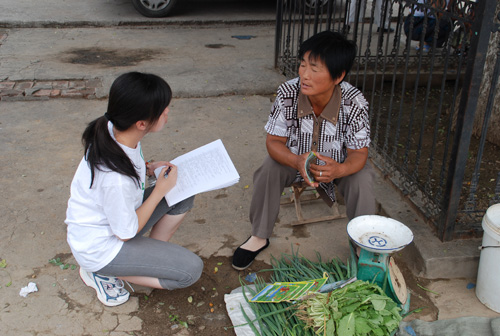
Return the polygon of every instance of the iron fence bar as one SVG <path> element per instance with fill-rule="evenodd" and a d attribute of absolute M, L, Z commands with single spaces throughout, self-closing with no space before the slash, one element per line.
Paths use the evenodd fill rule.
<path fill-rule="evenodd" d="M 333 0 L 329 0 L 328 2 L 327 9 L 327 17 L 326 30 L 332 30 L 332 24 L 334 27 L 334 23 L 336 21 L 331 19 L 335 17 L 335 13 L 333 6 Z"/>
<path fill-rule="evenodd" d="M 404 106 L 405 93 L 408 74 L 406 70 L 403 75 L 401 90 L 401 95 L 399 107 L 399 112 L 397 120 L 397 124 L 396 131 L 393 144 L 392 161 L 396 162 L 397 154 L 399 139 L 401 134 L 401 130 L 402 114 Z M 410 55 L 408 51 L 405 56 L 405 68 L 409 69 L 408 66 L 410 59 Z M 409 45 L 410 35 L 407 38 L 407 45 Z M 403 192 L 404 194 L 404 189 Z"/>
<path fill-rule="evenodd" d="M 304 39 L 304 35 L 305 19 L 305 6 L 302 6 L 301 11 L 301 16 L 302 20 L 301 24 L 300 37 L 298 41 L 297 48 L 296 50 L 298 50 L 299 46 L 301 45 L 305 38 Z M 303 2 L 305 1 L 303 0 L 302 0 Z M 310 25 L 307 26 L 310 27 Z"/>
<path fill-rule="evenodd" d="M 370 106 L 372 106 L 372 108 L 370 108 L 371 114 L 372 116 L 375 110 L 374 106 L 373 101 L 375 99 L 375 95 L 377 83 L 378 67 L 376 66 L 378 63 L 379 54 L 377 53 L 375 60 L 375 64 L 373 74 L 372 86 L 372 90 Z M 381 106 L 382 98 L 381 100 L 379 96 L 378 102 L 377 115 L 377 119 L 375 133 L 373 138 L 374 142 L 378 142 L 378 132 L 380 124 L 380 119 L 382 114 L 381 111 Z M 383 77 L 384 71 L 382 71 L 382 73 L 380 83 L 380 95 L 384 94 L 383 93 L 383 86 L 384 82 Z"/>
<path fill-rule="evenodd" d="M 394 100 L 396 87 L 396 82 L 398 67 L 399 63 L 396 57 L 394 64 L 392 78 L 391 93 L 389 101 L 388 113 L 388 117 L 385 135 L 384 142 L 383 150 L 384 154 L 389 152 L 388 151 L 389 136 L 391 128 L 391 119 Z M 400 38 L 396 39 L 394 44 L 393 53 L 397 55 L 401 45 Z M 403 9 L 403 6 L 399 7 L 400 14 Z M 386 154 L 386 160 L 390 158 Z M 400 25 L 398 23 L 397 27 Z"/>
<path fill-rule="evenodd" d="M 411 143 L 411 135 L 413 124 L 413 119 L 416 99 L 418 91 L 418 85 L 420 77 L 421 64 L 421 60 L 423 56 L 423 53 L 419 53 L 418 60 L 417 73 L 416 80 L 414 84 L 414 95 L 413 100 L 408 127 L 408 134 L 407 143 L 405 147 L 405 152 L 403 157 L 403 161 L 402 170 L 407 172 L 408 158 L 409 154 L 409 150 Z M 412 16 L 411 14 L 410 28 L 408 36 L 408 46 L 410 43 L 410 37 L 413 32 L 414 17 L 415 5 L 411 9 Z M 400 112 L 400 119 L 404 106 L 404 99 L 406 95 L 404 91 L 402 91 L 401 99 Z M 409 53 L 407 53 L 407 60 L 409 60 Z M 425 26 L 425 19 L 424 21 L 424 28 Z M 406 84 L 406 77 L 404 82 Z M 399 145 L 396 142 L 395 145 Z M 408 64 L 406 66 L 408 69 Z M 403 86 L 406 87 L 406 85 Z"/>
<path fill-rule="evenodd" d="M 431 87 L 432 78 L 434 69 L 434 62 L 431 61 L 431 64 L 429 72 L 429 77 L 427 81 L 426 91 L 425 94 L 424 107 L 422 112 L 421 121 L 420 134 L 416 151 L 415 156 L 415 161 L 412 176 L 417 181 L 419 176 L 418 172 L 421 162 L 420 163 L 422 149 L 424 140 L 425 126 L 427 118 L 428 110 L 429 98 Z M 431 58 L 432 61 L 435 57 L 434 51 Z"/>
<path fill-rule="evenodd" d="M 446 185 L 447 178 L 446 177 L 446 173 L 449 167 L 445 164 L 448 160 L 448 155 L 449 153 L 451 158 L 450 146 L 453 146 L 452 139 L 452 129 L 454 117 L 454 113 L 459 113 L 455 109 L 456 103 L 460 89 L 461 85 L 463 81 L 459 76 L 455 82 L 452 100 L 451 101 L 451 106 L 454 108 L 451 108 L 449 121 L 447 129 L 448 129 L 446 136 L 444 149 L 441 170 L 439 180 L 439 184 L 438 193 L 435 197 L 439 200 L 442 200 L 440 205 L 444 205 L 444 197 Z M 458 61 L 456 73 L 461 75 L 464 65 L 464 57 L 460 57 Z M 442 207 L 441 209 L 443 213 L 446 208 Z M 462 55 L 463 53 L 463 45 L 461 48 Z"/>
<path fill-rule="evenodd" d="M 383 95 L 384 89 L 384 79 L 387 72 L 389 55 L 388 48 L 388 44 L 385 45 L 385 52 L 383 51 L 384 43 L 384 35 L 382 30 L 379 35 L 377 49 L 378 51 L 375 57 L 374 67 L 375 69 L 373 76 L 373 88 L 375 89 L 377 81 L 378 68 L 379 60 L 380 59 L 382 64 L 381 71 L 381 75 L 379 79 L 380 83 L 380 90 L 379 88 L 380 95 Z M 374 140 L 376 142 L 378 142 L 378 133 L 380 126 L 380 119 L 382 107 L 382 100 L 380 96 L 378 100 L 377 126 L 375 131 Z M 385 27 L 385 21 L 384 16 L 381 20 L 383 24 L 382 28 Z M 384 7 L 386 2 L 385 0 L 384 0 Z M 394 84 L 394 79 L 391 83 Z M 373 89 L 373 94 L 375 91 Z M 390 108 L 387 110 L 390 111 Z"/>
<path fill-rule="evenodd" d="M 295 37 L 296 31 L 295 26 L 296 16 L 295 18 L 296 11 L 299 5 L 296 1 L 287 1 L 288 5 L 288 25 L 287 42 L 286 40 L 287 45 L 286 52 L 287 50 L 286 56 L 288 61 L 287 63 L 288 67 L 286 75 L 289 76 L 291 75 L 289 74 L 295 72 L 295 66 L 296 60 L 294 63 L 293 59 L 296 58 L 295 52 L 297 48 L 295 42 L 302 40 L 304 22 L 304 18 L 302 17 L 300 37 L 298 38 Z M 292 40 L 291 45 L 289 44 Z"/>
<path fill-rule="evenodd" d="M 390 20 L 387 28 L 386 25 L 385 27 L 385 21 L 387 17 L 388 10 L 389 4 L 388 0 L 379 0 L 382 1 L 381 9 L 381 13 L 380 24 L 382 25 L 380 28 L 383 33 L 384 28 L 385 29 L 389 29 L 390 27 Z"/>
<path fill-rule="evenodd" d="M 438 111 L 434 128 L 432 145 L 430 157 L 434 158 L 436 152 L 436 148 L 439 130 L 440 121 L 442 117 L 443 105 L 443 97 L 445 90 L 450 58 L 446 57 L 445 59 L 443 73 L 444 75 L 441 82 L 441 86 L 440 91 L 441 93 L 439 102 Z M 430 192 L 431 180 L 432 172 L 434 168 L 434 160 L 430 160 L 428 167 L 427 175 L 427 179 L 424 188 Z M 440 200 L 437 196 L 442 194 L 440 188 L 443 188 L 438 185 L 438 186 L 434 192 L 434 200 Z M 446 53 L 449 56 L 451 52 L 451 47 L 448 42 L 445 47 Z M 445 17 L 449 22 L 450 26 L 452 21 L 450 17 Z M 444 163 L 446 159 L 446 156 L 442 158 L 444 159 L 442 167 L 445 167 Z M 460 79 L 456 79 L 456 83 L 458 83 Z M 446 153 L 446 149 L 444 152 Z"/>
<path fill-rule="evenodd" d="M 441 225 L 439 226 L 438 233 L 439 237 L 444 241 L 452 240 L 455 226 L 460 199 L 463 180 L 468 157 L 468 153 L 472 132 L 472 128 L 484 66 L 486 61 L 486 51 L 488 48 L 491 28 L 494 23 L 493 18 L 496 11 L 496 0 L 484 0 L 476 3 L 475 12 L 476 16 L 483 19 L 474 21 L 472 28 L 472 33 L 476 35 L 471 39 L 466 71 L 464 79 L 465 83 L 470 83 L 470 86 L 465 86 L 460 99 L 460 105 L 457 118 L 457 123 L 449 168 L 449 173 L 446 185 L 446 190 L 443 200 Z M 478 50 L 483 51 L 478 54 Z"/>
<path fill-rule="evenodd" d="M 478 182 L 479 184 L 480 168 L 482 159 L 483 151 L 485 145 L 487 132 L 489 120 L 491 116 L 491 112 L 493 108 L 493 104 L 495 91 L 498 79 L 500 63 L 498 55 L 500 51 L 497 51 L 497 60 L 495 64 L 491 85 L 488 96 L 488 99 L 485 111 L 481 132 L 479 148 L 472 177 L 466 206 L 466 210 L 472 211 L 476 209 L 475 195 L 477 190 Z"/>
<path fill-rule="evenodd" d="M 373 63 L 372 76 L 372 84 L 371 89 L 372 87 L 370 98 L 369 106 L 374 106 L 374 102 L 377 83 L 378 69 L 377 65 L 378 63 L 378 52 L 376 52 L 375 57 L 375 62 Z M 365 74 L 363 82 L 363 92 L 365 87 L 366 81 L 366 75 L 368 67 L 370 63 L 371 53 L 371 34 L 368 34 L 367 41 L 366 51 L 365 56 L 366 56 L 365 69 Z M 374 5 L 371 9 L 370 21 L 368 31 L 371 32 L 371 24 L 373 20 Z M 361 41 L 363 38 L 364 28 L 361 33 Z M 365 1 L 365 6 L 367 6 L 367 1 Z M 365 20 L 363 18 L 363 27 Z"/>
<path fill-rule="evenodd" d="M 356 2 L 356 11 L 354 24 L 353 22 L 354 27 L 350 27 L 350 29 L 354 29 L 353 32 L 353 42 L 357 42 L 357 32 L 359 24 L 359 17 L 361 0 L 348 0 L 347 3 L 346 14 L 347 26 L 352 24 L 348 22 L 349 18 L 347 14 L 348 12 L 349 14 L 351 5 L 354 2 Z M 362 51 L 360 45 L 362 45 L 357 43 L 357 56 L 356 58 L 357 62 L 355 62 L 356 66 L 355 76 L 354 78 L 354 82 L 350 82 L 355 86 L 358 86 L 360 76 L 360 72 L 361 64 L 359 60 L 361 60 L 363 56 L 362 55 Z M 362 92 L 365 85 L 364 79 L 366 76 L 363 77 Z M 366 62 L 364 72 L 366 74 Z M 351 72 L 352 74 L 352 69 Z"/>
<path fill-rule="evenodd" d="M 355 20 L 354 23 L 354 32 L 353 30 L 354 35 L 354 39 L 356 42 L 357 38 L 359 24 L 359 20 L 361 11 L 361 8 L 363 8 L 362 12 L 364 13 L 366 8 L 367 2 L 368 1 L 356 0 L 351 0 L 356 2 Z M 349 11 L 350 13 L 350 9 L 349 7 Z"/>
<path fill-rule="evenodd" d="M 415 116 L 415 111 L 416 103 L 418 96 L 418 92 L 419 84 L 421 76 L 423 53 L 423 48 L 420 48 L 418 59 L 417 73 L 416 78 L 414 85 L 412 104 L 409 123 L 408 127 L 407 138 L 405 149 L 403 164 L 403 169 L 405 172 L 408 171 L 408 165 L 409 161 L 410 151 L 412 140 L 413 127 Z M 424 20 L 424 28 L 425 26 L 425 18 Z M 425 32 L 425 27 L 424 30 Z"/>
<path fill-rule="evenodd" d="M 404 8 L 405 8 L 401 3 L 397 2 L 394 2 L 398 4 L 397 19 L 394 35 L 393 40 L 393 49 L 391 53 L 395 59 L 396 61 L 398 53 L 401 39 L 401 32 L 404 21 Z M 391 3 L 391 9 L 390 14 L 391 16 L 394 9 L 394 7 Z"/>
<path fill-rule="evenodd" d="M 277 0 L 276 11 L 276 19 L 275 38 L 275 42 L 274 67 L 277 68 L 279 67 L 280 45 L 281 45 L 282 34 L 283 18 L 283 0 Z"/>
<path fill-rule="evenodd" d="M 318 1 L 314 4 L 316 4 L 314 12 L 313 36 L 314 35 L 318 33 L 318 26 L 320 23 L 318 19 L 319 19 L 320 3 L 320 1 Z M 305 11 L 305 2 L 303 2 L 303 5 Z"/>
<path fill-rule="evenodd" d="M 397 67 L 399 63 L 396 59 L 393 75 L 393 83 L 391 93 L 390 103 L 389 107 L 389 111 L 393 111 L 392 110 L 393 99 L 395 95 Z M 389 149 L 388 147 L 389 145 L 390 125 L 388 124 L 386 131 L 384 143 L 384 153 L 388 153 Z M 399 136 L 399 117 L 396 124 L 396 140 Z M 404 73 L 404 77 L 402 81 L 403 85 L 402 92 L 404 92 L 404 88 L 406 81 L 406 70 Z M 409 54 L 407 52 L 405 56 L 405 61 L 404 63 L 407 68 Z M 404 11 L 404 6 L 399 6 L 399 10 L 400 14 Z M 394 151 L 393 155 L 387 156 L 392 161 L 394 161 Z M 397 40 L 398 49 L 399 51 L 400 39 Z M 391 118 L 390 119 L 391 113 L 389 113 L 389 117 L 388 122 L 390 122 Z M 407 45 L 409 40 L 407 36 Z M 406 52 L 406 48 L 403 52 L 404 53 Z M 393 146 L 393 150 L 396 148 Z M 398 110 L 401 111 L 401 108 Z M 397 143 L 397 139 L 395 143 Z M 401 102 L 400 105 L 401 107 Z"/>
<path fill-rule="evenodd" d="M 345 1 L 344 16 L 344 21 L 343 34 L 347 36 L 348 32 L 349 32 L 348 25 L 348 15 L 349 9 L 351 2 L 356 0 L 347 0 Z"/>
<path fill-rule="evenodd" d="M 430 93 L 431 91 L 432 79 L 434 72 L 435 59 L 437 58 L 437 52 L 436 48 L 437 44 L 437 38 L 439 33 L 440 21 L 443 18 L 436 18 L 437 21 L 435 25 L 436 28 L 434 34 L 433 47 L 431 51 L 432 53 L 431 55 L 430 66 L 425 95 L 425 99 L 421 125 L 420 130 L 420 135 L 416 153 L 415 161 L 415 165 L 412 176 L 417 182 L 419 179 L 419 175 L 418 173 L 421 162 L 421 155 L 423 147 L 425 128 L 428 111 Z M 433 156 L 431 154 L 429 162 L 429 166 L 432 166 Z M 444 73 L 444 77 L 446 76 L 446 70 Z M 424 193 L 429 191 L 424 189 Z M 439 125 L 436 121 L 435 124 L 437 126 Z M 444 88 L 444 79 L 442 81 Z M 440 114 L 440 110 L 438 110 L 438 114 Z M 442 99 L 440 99 L 441 104 Z M 437 138 L 435 136 L 434 140 Z"/>
<path fill-rule="evenodd" d="M 497 55 L 495 68 L 493 76 L 495 83 L 494 81 L 494 86 L 492 82 L 492 87 L 490 92 L 490 96 L 495 90 L 494 89 L 498 84 L 497 80 L 500 75 L 500 41 L 497 47 Z M 490 202 L 490 206 L 497 203 L 500 203 L 500 169 L 499 171 L 496 180 L 496 184 L 494 192 L 495 194 L 493 198 L 492 198 Z M 496 24 L 496 32 L 500 34 L 500 24 Z M 500 13 L 498 13 L 497 20 L 500 21 Z"/>

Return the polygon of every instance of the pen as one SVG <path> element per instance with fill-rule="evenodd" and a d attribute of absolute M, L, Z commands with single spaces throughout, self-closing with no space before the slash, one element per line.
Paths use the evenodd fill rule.
<path fill-rule="evenodd" d="M 165 173 L 164 176 L 166 179 L 168 175 L 168 174 L 171 170 L 172 167 L 168 167 L 168 168 Z"/>

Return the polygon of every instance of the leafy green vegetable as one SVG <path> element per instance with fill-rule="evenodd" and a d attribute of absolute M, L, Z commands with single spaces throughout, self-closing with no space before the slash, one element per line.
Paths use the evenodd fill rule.
<path fill-rule="evenodd" d="M 340 335 L 347 336 L 354 336 L 355 334 L 355 321 L 356 319 L 354 313 L 350 313 L 350 314 L 343 317 L 339 322 L 338 334 Z"/>
<path fill-rule="evenodd" d="M 180 320 L 178 316 L 176 315 L 170 314 L 169 317 L 171 322 L 177 323 L 182 326 L 182 327 L 187 328 L 189 327 L 188 323 L 185 321 Z"/>
<path fill-rule="evenodd" d="M 368 335 L 389 335 L 398 327 L 401 320 L 400 309 L 394 301 L 386 295 L 380 287 L 374 284 L 358 280 L 338 290 L 328 293 L 316 293 L 302 302 L 296 314 L 300 319 L 306 323 L 307 328 L 313 329 L 316 334 L 349 336 Z"/>
<path fill-rule="evenodd" d="M 73 264 L 64 263 L 60 260 L 62 259 L 58 257 L 59 258 L 53 258 L 49 260 L 49 264 L 50 263 L 54 265 L 59 266 L 61 270 L 65 270 L 69 268 L 72 270 L 74 270 L 78 267 L 77 266 Z"/>

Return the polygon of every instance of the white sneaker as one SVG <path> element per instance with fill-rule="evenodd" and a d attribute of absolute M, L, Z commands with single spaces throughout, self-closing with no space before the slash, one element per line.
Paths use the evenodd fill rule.
<path fill-rule="evenodd" d="M 122 280 L 115 277 L 109 277 L 100 275 L 92 272 L 88 272 L 80 268 L 80 276 L 82 280 L 86 285 L 95 289 L 97 294 L 98 299 L 106 306 L 116 306 L 124 303 L 128 301 L 130 294 L 127 290 L 124 289 L 124 285 Z"/>

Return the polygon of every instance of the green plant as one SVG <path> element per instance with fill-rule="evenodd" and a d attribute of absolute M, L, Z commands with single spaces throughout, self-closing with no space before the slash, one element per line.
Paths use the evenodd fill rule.
<path fill-rule="evenodd" d="M 338 290 L 328 293 L 312 293 L 307 299 L 302 301 L 297 310 L 297 316 L 306 323 L 307 327 L 313 329 L 316 334 L 345 336 L 366 335 L 389 335 L 398 327 L 401 320 L 400 309 L 397 305 L 378 285 L 359 280 Z"/>
<path fill-rule="evenodd" d="M 75 264 L 63 263 L 59 257 L 58 258 L 54 258 L 49 260 L 49 263 L 58 266 L 63 270 L 70 268 L 71 270 L 75 270 L 77 267 Z"/>

